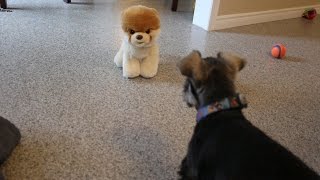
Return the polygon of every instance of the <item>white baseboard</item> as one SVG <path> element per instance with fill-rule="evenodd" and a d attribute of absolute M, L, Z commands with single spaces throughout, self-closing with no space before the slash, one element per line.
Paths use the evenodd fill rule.
<path fill-rule="evenodd" d="M 308 8 L 312 7 L 316 8 L 317 12 L 320 12 L 320 5 L 314 5 L 312 6 L 306 6 L 302 7 L 290 8 L 275 10 L 264 11 L 258 12 L 246 13 L 227 15 L 216 16 L 216 17 L 211 25 L 210 31 L 211 30 L 216 30 L 229 28 L 234 27 L 247 25 L 266 22 L 281 20 L 294 18 L 301 17 L 303 12 Z"/>

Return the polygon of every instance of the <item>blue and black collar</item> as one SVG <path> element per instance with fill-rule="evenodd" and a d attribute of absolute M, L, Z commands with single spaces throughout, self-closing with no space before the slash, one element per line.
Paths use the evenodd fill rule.
<path fill-rule="evenodd" d="M 210 114 L 215 113 L 226 110 L 235 109 L 239 109 L 246 108 L 247 106 L 247 102 L 244 96 L 245 95 L 238 94 L 237 95 L 230 97 L 225 98 L 220 101 L 214 102 L 210 104 L 199 109 L 198 110 L 196 120 L 198 123 L 203 119 Z"/>

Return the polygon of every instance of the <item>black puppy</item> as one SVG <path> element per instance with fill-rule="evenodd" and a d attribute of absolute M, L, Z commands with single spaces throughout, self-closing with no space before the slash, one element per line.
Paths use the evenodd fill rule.
<path fill-rule="evenodd" d="M 191 140 L 189 144 L 187 155 L 182 162 L 179 173 L 181 179 L 186 180 L 319 180 L 320 178 L 315 171 L 310 168 L 297 157 L 293 154 L 250 123 L 244 116 L 241 109 L 247 105 L 242 95 L 236 94 L 234 82 L 237 73 L 245 66 L 246 62 L 242 59 L 235 56 L 219 53 L 216 58 L 210 57 L 201 59 L 201 55 L 198 51 L 194 51 L 177 64 L 181 72 L 187 78 L 185 83 L 184 92 L 184 99 L 189 106 L 195 106 L 198 111 L 197 118 L 197 123 Z"/>

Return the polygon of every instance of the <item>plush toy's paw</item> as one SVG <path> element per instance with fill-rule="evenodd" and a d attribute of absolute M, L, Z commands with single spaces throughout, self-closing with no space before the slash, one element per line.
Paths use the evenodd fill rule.
<path fill-rule="evenodd" d="M 132 78 L 136 77 L 140 75 L 140 64 L 139 60 L 135 59 L 131 59 L 129 60 L 124 60 L 123 63 L 123 76 L 128 78 Z"/>
<path fill-rule="evenodd" d="M 121 68 L 122 66 L 122 62 L 116 61 L 114 61 L 117 67 Z"/>
<path fill-rule="evenodd" d="M 140 72 L 136 71 L 138 70 L 134 71 L 130 70 L 132 71 L 123 71 L 123 76 L 127 78 L 134 78 L 139 76 L 140 74 Z"/>
<path fill-rule="evenodd" d="M 159 60 L 158 57 L 152 56 L 149 57 L 143 60 L 140 66 L 140 72 L 141 70 L 140 75 L 145 78 L 150 78 L 154 77 L 157 73 L 158 69 L 158 64 Z"/>
<path fill-rule="evenodd" d="M 117 53 L 114 59 L 114 63 L 115 63 L 117 67 L 122 67 L 123 62 L 122 57 L 120 54 L 121 53 Z"/>
<path fill-rule="evenodd" d="M 141 68 L 141 72 L 140 73 L 142 77 L 146 78 L 150 78 L 154 77 L 157 73 L 157 67 L 152 67 L 150 68 L 142 66 Z"/>

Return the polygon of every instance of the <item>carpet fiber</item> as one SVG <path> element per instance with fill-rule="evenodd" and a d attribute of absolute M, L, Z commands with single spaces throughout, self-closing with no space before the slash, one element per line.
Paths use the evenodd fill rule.
<path fill-rule="evenodd" d="M 135 179 L 139 180 L 152 179 L 176 179 L 178 167 L 186 151 L 187 145 L 195 124 L 195 110 L 186 106 L 183 102 L 181 95 L 183 80 L 176 67 L 177 61 L 194 49 L 200 50 L 204 56 L 211 56 L 220 51 L 231 51 L 241 55 L 247 59 L 248 65 L 239 75 L 237 82 L 238 90 L 247 96 L 249 107 L 243 111 L 250 121 L 296 154 L 319 173 L 320 169 L 320 70 L 320 18 L 310 21 L 301 18 L 253 25 L 212 32 L 207 32 L 192 24 L 192 13 L 186 4 L 186 11 L 181 5 L 178 12 L 170 12 L 170 0 L 135 0 L 75 1 L 68 5 L 61 0 L 11 0 L 7 2 L 13 12 L 0 12 L 0 115 L 10 120 L 21 130 L 22 138 L 21 143 L 2 168 L 8 180 L 39 179 L 108 179 L 116 180 Z M 138 78 L 129 80 L 122 77 L 122 73 L 113 62 L 113 58 L 120 46 L 122 35 L 119 18 L 121 9 L 137 4 L 141 4 L 157 8 L 161 15 L 162 31 L 159 41 L 160 47 L 160 63 L 158 75 L 151 79 Z M 272 45 L 281 42 L 287 46 L 287 57 L 283 60 L 273 59 L 269 53 Z"/>

